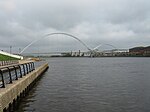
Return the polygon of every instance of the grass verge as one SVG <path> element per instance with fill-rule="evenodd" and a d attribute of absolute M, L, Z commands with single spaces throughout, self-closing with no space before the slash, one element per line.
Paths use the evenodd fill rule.
<path fill-rule="evenodd" d="M 0 61 L 4 61 L 13 60 L 17 60 L 19 59 L 8 56 L 0 54 Z"/>

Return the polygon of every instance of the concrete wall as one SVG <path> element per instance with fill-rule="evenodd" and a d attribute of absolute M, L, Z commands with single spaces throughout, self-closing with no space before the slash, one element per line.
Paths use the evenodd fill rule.
<path fill-rule="evenodd" d="M 1 54 L 12 57 L 19 59 L 23 60 L 21 59 L 23 59 L 23 56 L 16 55 L 5 52 L 4 51 L 0 51 L 0 55 Z"/>
<path fill-rule="evenodd" d="M 0 88 L 0 112 L 4 112 L 3 111 L 4 108 L 8 108 L 10 103 L 12 103 L 14 99 L 18 98 L 16 97 L 20 95 L 20 93 L 22 93 L 25 89 L 26 88 L 38 77 L 48 68 L 48 64 L 45 64 L 41 66 L 32 72 L 28 74 L 22 78 L 19 78 L 19 80 L 13 81 L 13 84 L 8 84 L 7 83 L 6 88 Z"/>

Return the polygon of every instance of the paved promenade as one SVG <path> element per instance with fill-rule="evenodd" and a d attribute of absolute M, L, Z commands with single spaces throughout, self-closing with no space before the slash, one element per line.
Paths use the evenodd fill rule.
<path fill-rule="evenodd" d="M 20 99 L 26 92 L 29 88 L 31 89 L 30 85 L 32 85 L 38 77 L 40 77 L 44 71 L 48 68 L 48 64 L 46 63 L 44 64 L 42 64 L 42 65 L 31 72 L 30 72 L 26 75 L 21 78 L 18 78 L 18 80 L 14 80 L 12 84 L 6 84 L 5 88 L 0 88 L 0 112 L 5 112 L 7 110 L 11 111 L 15 109 L 16 108 L 12 106 L 18 101 L 18 97 Z M 22 64 L 27 63 L 32 61 L 20 61 L 19 64 Z"/>

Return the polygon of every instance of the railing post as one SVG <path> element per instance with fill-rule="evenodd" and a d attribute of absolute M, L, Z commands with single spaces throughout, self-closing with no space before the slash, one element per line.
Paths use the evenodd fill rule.
<path fill-rule="evenodd" d="M 10 83 L 12 83 L 12 79 L 11 72 L 8 66 L 7 68 L 9 72 Z"/>
<path fill-rule="evenodd" d="M 31 72 L 31 67 L 29 62 L 28 64 L 29 68 L 29 72 Z"/>
<path fill-rule="evenodd" d="M 20 78 L 22 78 L 22 73 L 20 65 L 18 65 L 18 66 L 20 70 Z"/>
<path fill-rule="evenodd" d="M 13 66 L 15 70 L 16 80 L 18 80 L 18 78 L 16 68 L 17 67 Z"/>
<path fill-rule="evenodd" d="M 32 66 L 30 61 L 29 65 L 30 63 L 30 72 L 32 72 Z"/>
<path fill-rule="evenodd" d="M 33 62 L 31 62 L 31 68 L 33 72 Z"/>
<path fill-rule="evenodd" d="M 28 71 L 28 67 L 26 62 L 25 66 L 26 64 L 27 75 L 29 72 Z"/>
<path fill-rule="evenodd" d="M 32 64 L 33 62 L 33 70 L 35 70 L 35 66 L 33 61 Z"/>
<path fill-rule="evenodd" d="M 26 75 L 25 68 L 24 64 L 22 64 L 24 73 L 24 77 Z"/>
<path fill-rule="evenodd" d="M 3 73 L 0 69 L 0 72 L 2 80 L 2 88 L 5 88 L 5 83 L 3 75 Z"/>

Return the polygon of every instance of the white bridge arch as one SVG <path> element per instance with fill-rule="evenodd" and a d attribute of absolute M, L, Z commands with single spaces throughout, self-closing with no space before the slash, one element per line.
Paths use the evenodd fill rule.
<path fill-rule="evenodd" d="M 69 37 L 71 37 L 78 41 L 79 42 L 88 50 L 87 53 L 88 54 L 90 54 L 90 56 L 94 56 L 97 55 L 98 51 L 98 47 L 99 48 L 104 45 L 105 45 L 109 46 L 117 50 L 116 47 L 110 44 L 100 44 L 94 48 L 93 49 L 88 47 L 84 42 L 77 37 L 73 35 L 66 33 L 58 32 L 54 32 L 56 33 L 51 33 L 47 34 L 40 38 L 33 41 L 23 48 L 23 50 L 18 54 L 21 54 L 33 44 L 41 40 L 50 37 L 48 36 L 57 35 L 65 35 Z"/>
<path fill-rule="evenodd" d="M 23 50 L 18 54 L 21 54 L 28 48 L 33 44 L 43 39 L 49 37 L 47 36 L 58 35 L 65 35 L 73 38 L 80 42 L 81 44 L 87 48 L 87 50 L 91 51 L 91 49 L 82 41 L 77 37 L 67 33 L 50 33 L 43 36 L 43 37 L 33 41 L 23 48 Z"/>

